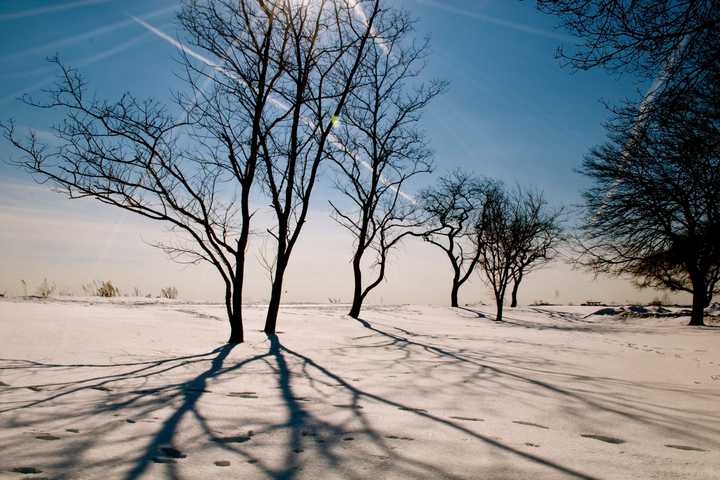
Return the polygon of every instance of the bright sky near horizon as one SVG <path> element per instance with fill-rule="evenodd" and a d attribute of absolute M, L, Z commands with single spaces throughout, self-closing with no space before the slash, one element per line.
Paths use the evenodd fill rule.
<path fill-rule="evenodd" d="M 554 205 L 577 204 L 584 179 L 574 171 L 589 148 L 604 139 L 602 124 L 608 115 L 600 99 L 613 102 L 625 97 L 636 97 L 647 87 L 631 78 L 619 78 L 602 71 L 572 72 L 553 57 L 557 46 L 574 42 L 565 32 L 554 29 L 556 19 L 538 13 L 532 1 L 509 0 L 395 0 L 418 19 L 418 36 L 430 35 L 433 46 L 426 77 L 450 80 L 450 90 L 427 109 L 423 124 L 435 153 L 436 175 L 458 166 L 488 176 L 544 190 Z M 124 92 L 170 101 L 170 90 L 183 87 L 174 75 L 178 68 L 176 47 L 156 34 L 158 30 L 176 38 L 176 2 L 165 0 L 5 0 L 0 3 L 0 120 L 14 119 L 20 128 L 33 128 L 48 136 L 50 127 L 60 117 L 24 106 L 17 98 L 23 94 L 37 95 L 52 84 L 56 70 L 44 60 L 56 53 L 87 78 L 89 91 L 109 100 Z M 176 284 L 183 299 L 220 299 L 216 276 L 210 268 L 177 266 L 146 244 L 164 236 L 163 228 L 89 201 L 70 201 L 32 182 L 29 175 L 4 162 L 15 154 L 6 142 L 0 144 L 0 291 L 19 293 L 21 278 L 36 286 L 44 277 L 77 294 L 82 284 L 98 279 L 114 279 L 126 293 L 134 287 L 157 294 L 161 286 Z M 325 301 L 329 298 L 347 300 L 350 295 L 350 239 L 328 217 L 327 199 L 333 194 L 327 176 L 312 203 L 312 212 L 301 243 L 291 263 L 286 286 L 286 301 Z M 386 303 L 445 303 L 449 292 L 449 268 L 441 252 L 419 241 L 410 241 L 393 257 L 388 280 L 371 300 Z M 655 297 L 657 292 L 633 290 L 625 280 L 597 279 L 559 264 L 530 276 L 520 301 L 578 302 L 587 299 L 622 301 Z M 267 274 L 257 265 L 250 266 L 247 300 L 264 301 L 268 287 Z M 465 303 L 488 298 L 487 290 L 476 280 L 462 292 Z M 258 237 L 253 247 L 256 254 L 270 245 Z M 432 175 L 420 183 L 432 184 Z"/>

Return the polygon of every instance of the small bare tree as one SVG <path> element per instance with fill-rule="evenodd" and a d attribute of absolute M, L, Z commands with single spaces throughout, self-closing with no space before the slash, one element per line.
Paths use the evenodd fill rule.
<path fill-rule="evenodd" d="M 562 227 L 561 223 L 562 209 L 551 209 L 541 192 L 526 192 L 520 194 L 518 199 L 520 203 L 518 217 L 514 226 L 519 230 L 517 234 L 517 251 L 511 275 L 513 284 L 511 292 L 511 307 L 516 307 L 518 303 L 517 297 L 520 285 L 524 278 L 530 273 L 552 261 L 558 254 L 558 247 L 562 239 Z"/>
<path fill-rule="evenodd" d="M 352 302 L 349 315 L 358 319 L 364 301 L 370 292 L 382 283 L 385 277 L 389 252 L 406 236 L 414 232 L 422 224 L 415 199 L 405 192 L 409 181 L 418 175 L 431 172 L 431 155 L 423 135 L 418 129 L 422 109 L 446 87 L 443 82 L 413 85 L 412 81 L 421 75 L 427 50 L 427 41 L 419 45 L 410 44 L 408 37 L 413 32 L 411 19 L 404 12 L 382 15 L 376 22 L 373 36 L 356 74 L 357 87 L 350 92 L 343 114 L 334 130 L 332 157 L 339 171 L 336 187 L 348 205 L 344 206 L 336 201 L 330 201 L 334 219 L 351 233 L 355 239 L 352 257 L 353 287 Z M 374 252 L 373 265 L 375 272 L 370 280 L 363 280 L 363 260 L 367 261 L 369 252 Z"/>
<path fill-rule="evenodd" d="M 525 190 L 519 187 L 512 190 L 498 184 L 496 188 L 486 191 L 484 205 L 476 229 L 477 240 L 476 245 L 479 252 L 479 263 L 484 279 L 492 289 L 496 303 L 496 320 L 501 322 L 506 293 L 510 283 L 523 276 L 519 273 L 521 268 L 528 268 L 527 260 L 536 248 L 539 254 L 550 255 L 541 248 L 546 242 L 545 236 L 549 234 L 552 239 L 551 245 L 557 240 L 555 232 L 559 213 L 547 211 L 542 194 Z"/>
<path fill-rule="evenodd" d="M 477 229 L 485 199 L 485 193 L 493 188 L 493 182 L 479 179 L 468 173 L 460 170 L 456 170 L 438 179 L 436 186 L 425 189 L 421 194 L 421 208 L 427 216 L 427 227 L 423 235 L 424 240 L 442 249 L 449 259 L 453 273 L 451 286 L 450 303 L 452 307 L 458 307 L 459 290 L 471 276 L 480 259 L 481 252 L 477 247 Z"/>

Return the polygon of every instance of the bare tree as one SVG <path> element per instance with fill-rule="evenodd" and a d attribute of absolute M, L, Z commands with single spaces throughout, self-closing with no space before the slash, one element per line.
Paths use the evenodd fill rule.
<path fill-rule="evenodd" d="M 267 134 L 262 142 L 262 156 L 265 166 L 265 186 L 277 224 L 267 231 L 275 238 L 277 248 L 274 263 L 273 282 L 264 331 L 269 334 L 275 333 L 285 273 L 292 253 L 307 217 L 309 205 L 321 162 L 326 156 L 332 129 L 340 117 L 349 95 L 356 86 L 356 74 L 366 52 L 368 43 L 372 41 L 376 17 L 381 13 L 380 0 L 320 0 L 313 2 L 299 2 L 285 0 L 282 15 L 289 28 L 289 44 L 282 52 L 287 73 L 277 91 L 277 102 L 280 113 L 267 127 Z"/>
<path fill-rule="evenodd" d="M 485 193 L 495 187 L 493 182 L 479 179 L 468 173 L 460 170 L 456 170 L 438 179 L 436 186 L 425 189 L 421 194 L 421 206 L 428 218 L 426 230 L 423 235 L 424 240 L 442 249 L 449 259 L 453 272 L 450 299 L 451 307 L 458 307 L 459 290 L 470 277 L 479 261 L 481 252 L 476 246 L 479 221 L 485 200 Z"/>
<path fill-rule="evenodd" d="M 411 44 L 407 38 L 412 32 L 412 23 L 406 14 L 393 12 L 377 19 L 374 35 L 356 75 L 358 87 L 351 91 L 342 116 L 334 130 L 332 157 L 339 171 L 336 186 L 347 202 L 347 206 L 330 201 L 334 219 L 355 237 L 352 265 L 354 287 L 349 315 L 354 318 L 359 317 L 364 300 L 384 280 L 389 251 L 422 224 L 415 199 L 405 192 L 409 181 L 418 175 L 431 172 L 431 155 L 424 137 L 418 128 L 422 109 L 445 88 L 444 82 L 433 82 L 428 85 L 411 83 L 422 73 L 428 42 L 417 45 Z M 367 259 L 369 252 L 374 252 L 373 266 L 377 272 L 366 283 L 363 278 L 363 261 Z"/>
<path fill-rule="evenodd" d="M 506 293 L 510 283 L 514 281 L 519 285 L 523 275 L 533 264 L 527 264 L 528 259 L 532 256 L 532 252 L 537 249 L 535 253 L 549 255 L 549 252 L 543 252 L 542 247 L 545 243 L 547 234 L 556 241 L 555 234 L 559 213 L 549 210 L 541 193 L 523 189 L 519 187 L 509 190 L 501 184 L 496 184 L 495 188 L 488 189 L 485 194 L 485 201 L 476 226 L 476 245 L 479 252 L 479 265 L 484 279 L 492 289 L 496 303 L 496 320 L 501 322 Z"/>
<path fill-rule="evenodd" d="M 511 308 L 518 305 L 517 296 L 521 282 L 528 274 L 552 261 L 558 254 L 557 248 L 562 240 L 561 209 L 551 209 L 541 192 L 526 192 L 519 195 L 519 211 L 514 227 L 518 230 L 516 238 L 517 244 L 517 252 L 511 274 L 513 284 L 511 292 Z"/>
<path fill-rule="evenodd" d="M 720 57 L 720 6 L 716 0 L 537 0 L 538 8 L 543 11 L 558 16 L 563 27 L 575 34 L 581 41 L 580 45 L 569 51 L 561 49 L 557 53 L 571 65 L 580 69 L 588 69 L 600 66 L 619 71 L 632 71 L 646 78 L 655 79 L 654 96 L 660 96 L 665 93 L 667 87 L 686 89 L 698 83 L 714 58 Z"/>
<path fill-rule="evenodd" d="M 583 245 L 581 262 L 595 271 L 630 276 L 642 287 L 655 287 L 688 292 L 694 295 L 690 325 L 702 325 L 704 309 L 719 291 L 720 273 L 720 138 L 720 65 L 717 58 L 715 66 L 706 73 L 705 82 L 683 93 L 676 92 L 658 102 L 651 115 L 630 109 L 620 112 L 608 126 L 609 138 L 605 144 L 593 149 L 585 159 L 582 170 L 594 183 L 584 194 Z M 638 128 L 638 117 L 643 115 L 643 121 Z"/>
<path fill-rule="evenodd" d="M 257 173 L 261 138 L 265 135 L 266 119 L 272 106 L 272 93 L 285 73 L 285 64 L 275 55 L 287 45 L 289 30 L 279 14 L 281 4 L 259 0 L 227 1 L 223 0 L 193 1 L 186 2 L 178 18 L 190 45 L 182 49 L 186 90 L 176 95 L 177 115 L 155 100 L 140 100 L 127 93 L 115 102 L 102 101 L 87 95 L 85 83 L 78 72 L 56 61 L 63 74 L 46 101 L 25 100 L 35 107 L 63 111 L 65 120 L 54 128 L 59 141 L 54 145 L 42 144 L 34 134 L 25 139 L 19 139 L 11 122 L 4 125 L 4 134 L 24 155 L 19 162 L 41 182 L 50 182 L 71 198 L 89 197 L 166 224 L 181 235 L 176 243 L 158 245 L 178 261 L 190 263 L 207 262 L 216 268 L 225 285 L 225 303 L 231 330 L 229 342 L 243 342 L 242 301 L 245 257 L 251 221 L 250 195 Z M 203 54 L 192 51 L 191 47 L 200 48 Z"/>

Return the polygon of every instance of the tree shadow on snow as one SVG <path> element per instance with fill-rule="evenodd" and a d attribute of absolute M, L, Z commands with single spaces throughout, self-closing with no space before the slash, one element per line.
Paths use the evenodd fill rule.
<path fill-rule="evenodd" d="M 153 361 L 110 364 L 55 364 L 16 360 L 0 360 L 0 371 L 23 372 L 29 379 L 37 372 L 80 371 L 112 368 L 112 373 L 87 375 L 72 381 L 0 387 L 0 426 L 14 429 L 12 434 L 1 437 L 0 450 L 15 453 L 18 462 L 30 462 L 38 453 L 17 446 L 28 441 L 28 430 L 36 432 L 51 424 L 55 430 L 71 426 L 83 429 L 60 454 L 41 465 L 59 479 L 111 470 L 111 477 L 132 480 L 156 475 L 159 467 L 167 479 L 194 478 L 186 472 L 184 462 L 207 451 L 224 453 L 236 464 L 243 461 L 256 477 L 285 480 L 297 479 L 308 467 L 322 468 L 351 480 L 391 474 L 401 478 L 458 479 L 458 474 L 427 459 L 414 458 L 410 449 L 398 448 L 398 442 L 411 439 L 389 434 L 377 425 L 389 411 L 402 411 L 427 428 L 449 430 L 476 441 L 492 450 L 569 478 L 590 480 L 596 477 L 523 450 L 468 427 L 462 422 L 417 408 L 408 403 L 355 384 L 329 366 L 283 344 L 275 334 L 267 337 L 267 348 L 238 360 L 232 359 L 233 346 L 227 345 L 201 354 L 170 357 Z M 394 327 L 396 333 L 361 318 L 357 322 L 371 333 L 338 350 L 338 361 L 357 350 L 378 349 L 400 353 L 407 368 L 451 367 L 465 371 L 458 394 L 474 395 L 473 385 L 508 393 L 512 387 L 537 396 L 560 396 L 576 416 L 581 409 L 607 412 L 634 421 L 664 427 L 670 432 L 686 432 L 695 426 L 683 424 L 654 405 L 625 399 L 611 391 L 605 396 L 586 390 L 588 383 L 613 381 L 609 379 L 566 377 L 578 383 L 578 388 L 562 387 L 544 379 L 545 374 L 559 375 L 537 365 L 518 364 L 510 368 L 493 358 L 436 344 L 440 336 L 425 335 Z M 244 408 L 242 397 L 254 392 L 227 392 L 222 389 L 246 384 L 245 378 L 262 374 L 262 382 L 277 392 L 257 398 L 260 406 L 278 416 L 257 415 L 252 408 Z M 142 447 L 127 447 L 126 437 L 116 432 L 129 425 L 125 422 L 142 423 L 150 432 L 129 437 Z M 123 453 L 100 461 L 86 453 L 100 445 Z M 223 417 L 216 415 L 208 403 L 227 402 Z M 29 388 L 37 398 L 17 400 L 14 396 Z M 432 373 L 426 370 L 411 372 L 417 378 Z M 169 382 L 169 375 L 180 375 L 181 381 Z M 382 407 L 383 415 L 370 413 Z M 108 415 L 121 417 L 108 422 Z"/>

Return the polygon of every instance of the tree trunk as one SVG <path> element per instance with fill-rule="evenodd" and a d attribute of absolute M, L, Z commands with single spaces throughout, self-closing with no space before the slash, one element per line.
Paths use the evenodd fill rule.
<path fill-rule="evenodd" d="M 349 312 L 349 316 L 356 319 L 359 317 L 363 301 L 362 292 L 362 272 L 360 263 L 361 259 L 360 255 L 356 254 L 353 259 L 353 270 L 354 284 L 352 304 Z"/>
<path fill-rule="evenodd" d="M 520 289 L 520 280 L 516 280 L 513 284 L 512 296 L 512 300 L 510 302 L 510 306 L 514 308 L 517 307 L 517 292 L 519 287 Z"/>
<path fill-rule="evenodd" d="M 499 321 L 498 322 L 502 321 L 503 309 L 503 302 L 500 300 L 497 301 L 496 313 L 496 317 L 495 321 Z"/>
<path fill-rule="evenodd" d="M 233 344 L 243 343 L 244 339 L 242 312 L 242 279 L 243 275 L 236 270 L 236 275 L 232 295 L 232 310 L 229 316 L 229 320 L 231 331 L 228 343 Z"/>
<path fill-rule="evenodd" d="M 281 256 L 278 257 L 272 287 L 271 296 L 268 308 L 264 330 L 265 333 L 269 335 L 275 335 L 276 331 L 277 319 L 281 300 L 284 275 L 287 264 L 287 259 Z"/>
<path fill-rule="evenodd" d="M 697 281 L 693 283 L 693 299 L 691 319 L 689 323 L 690 326 L 704 326 L 704 310 L 706 302 L 706 295 L 704 285 L 698 285 L 705 282 Z"/>
<path fill-rule="evenodd" d="M 244 339 L 243 323 L 242 320 L 241 310 L 235 310 L 229 319 L 230 327 L 230 336 L 227 343 L 230 344 L 238 344 L 243 343 Z"/>
<path fill-rule="evenodd" d="M 459 307 L 458 297 L 460 285 L 458 281 L 455 279 L 453 279 L 453 283 L 451 293 L 451 307 Z"/>
<path fill-rule="evenodd" d="M 514 282 L 511 294 L 511 307 L 517 307 L 518 304 L 517 297 L 518 292 L 519 288 L 522 278 L 521 274 Z"/>
<path fill-rule="evenodd" d="M 503 312 L 504 294 L 497 294 L 495 295 L 496 299 L 496 316 L 495 321 L 499 321 L 498 322 L 502 321 Z"/>
<path fill-rule="evenodd" d="M 226 284 L 225 299 L 226 312 L 230 329 L 230 335 L 227 342 L 229 344 L 236 344 L 244 342 L 243 329 L 243 325 L 241 313 L 241 309 L 237 309 L 233 307 L 236 301 L 237 296 L 241 295 L 230 283 Z"/>

